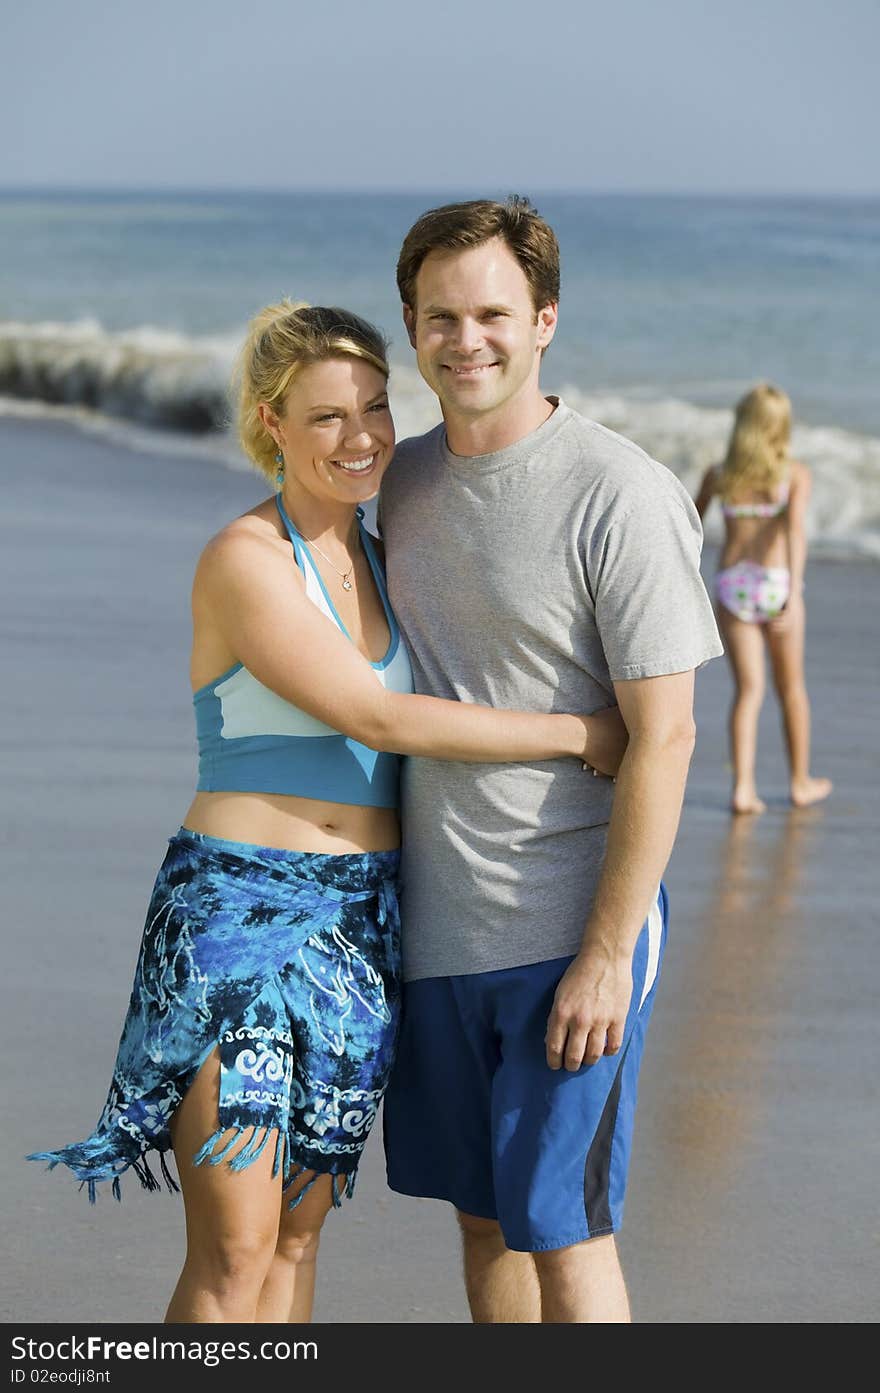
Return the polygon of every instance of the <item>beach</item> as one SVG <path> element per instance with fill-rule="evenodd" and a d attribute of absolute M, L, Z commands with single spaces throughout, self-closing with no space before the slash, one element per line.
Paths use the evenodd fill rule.
<path fill-rule="evenodd" d="M 260 479 L 204 456 L 146 452 L 53 422 L 0 419 L 0 467 L 3 483 L 0 620 L 5 656 L 0 712 L 6 793 L 2 821 L 2 896 L 7 948 L 1 998 L 8 1106 L 0 1167 L 7 1255 L 0 1280 L 0 1313 L 5 1322 L 160 1321 L 184 1253 L 181 1197 L 143 1193 L 134 1177 L 123 1179 L 121 1205 L 105 1190 L 92 1208 L 70 1174 L 23 1161 L 26 1153 L 78 1140 L 90 1131 L 104 1103 L 153 876 L 190 800 L 197 766 L 188 677 L 189 591 L 197 553 L 214 530 L 264 496 Z M 776 706 L 768 692 L 761 723 L 759 773 L 768 812 L 759 819 L 730 818 L 725 722 L 731 684 L 723 658 L 697 675 L 697 741 L 680 830 L 666 878 L 671 900 L 670 939 L 642 1070 L 632 1170 L 620 1247 L 637 1323 L 874 1322 L 880 1273 L 875 1199 L 878 1152 L 876 985 L 880 959 L 875 910 L 880 797 L 877 774 L 876 703 L 880 566 L 869 560 L 821 559 L 807 567 L 807 682 L 813 708 L 814 772 L 835 780 L 830 802 L 805 811 L 790 810 Z M 315 1312 L 316 1322 L 466 1323 L 455 1222 L 448 1205 L 393 1196 L 386 1188 L 379 1129 L 370 1140 L 354 1198 L 325 1225 Z"/>

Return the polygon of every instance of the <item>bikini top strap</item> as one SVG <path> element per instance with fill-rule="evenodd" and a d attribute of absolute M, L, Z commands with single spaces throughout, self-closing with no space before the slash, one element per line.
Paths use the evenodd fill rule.
<path fill-rule="evenodd" d="M 282 497 L 280 491 L 275 496 L 277 509 L 293 548 L 296 562 L 300 569 L 305 573 L 305 567 L 303 563 L 303 553 L 307 551 L 305 540 L 301 536 L 290 519 L 283 504 Z"/>
<path fill-rule="evenodd" d="M 390 602 L 388 594 L 384 567 L 376 551 L 373 538 L 363 523 L 364 511 L 359 506 L 356 511 L 358 519 L 361 541 L 366 555 L 383 605 L 391 636 L 393 642 L 397 634 L 397 623 Z"/>

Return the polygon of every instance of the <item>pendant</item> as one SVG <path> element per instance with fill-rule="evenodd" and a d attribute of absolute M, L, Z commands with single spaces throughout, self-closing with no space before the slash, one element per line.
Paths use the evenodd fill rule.
<path fill-rule="evenodd" d="M 342 580 L 342 588 L 347 591 L 352 591 L 352 585 L 350 581 L 346 578 Z"/>

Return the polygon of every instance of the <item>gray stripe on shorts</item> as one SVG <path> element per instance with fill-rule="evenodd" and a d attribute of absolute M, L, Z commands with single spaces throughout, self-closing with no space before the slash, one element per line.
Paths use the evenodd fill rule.
<path fill-rule="evenodd" d="M 630 1041 L 620 1058 L 617 1072 L 586 1158 L 584 1176 L 584 1202 L 588 1228 L 591 1235 L 609 1231 L 612 1227 L 609 1194 L 611 1154 L 622 1082 L 623 1067 Z"/>

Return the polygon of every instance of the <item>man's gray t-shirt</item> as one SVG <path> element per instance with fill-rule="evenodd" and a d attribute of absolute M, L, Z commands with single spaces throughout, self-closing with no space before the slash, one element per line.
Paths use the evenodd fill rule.
<path fill-rule="evenodd" d="M 542 427 L 508 448 L 476 458 L 451 455 L 443 426 L 400 445 L 382 486 L 379 511 L 385 546 L 390 599 L 409 647 L 417 692 L 524 711 L 588 713 L 615 703 L 612 682 L 690 671 L 723 651 L 699 567 L 702 531 L 693 503 L 675 476 L 629 441 L 559 404 Z M 589 775 L 575 758 L 500 765 L 411 758 L 404 761 L 402 893 L 404 972 L 407 979 L 475 973 L 548 960 L 577 952 L 601 871 L 614 789 L 612 780 Z"/>

